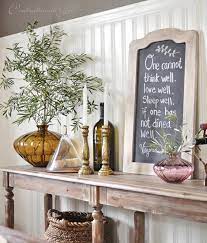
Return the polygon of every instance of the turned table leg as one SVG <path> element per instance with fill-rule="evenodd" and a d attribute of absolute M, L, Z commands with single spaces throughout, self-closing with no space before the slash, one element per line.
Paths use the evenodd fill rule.
<path fill-rule="evenodd" d="M 94 221 L 93 219 L 92 226 L 92 243 L 104 243 L 104 229 L 103 214 L 101 210 L 102 209 L 102 205 L 98 205 L 100 206 L 95 206 L 92 214 Z"/>
<path fill-rule="evenodd" d="M 145 237 L 145 214 L 142 212 L 135 212 L 134 215 L 134 222 L 135 238 L 134 243 L 144 243 Z"/>
<path fill-rule="evenodd" d="M 47 213 L 49 209 L 52 209 L 52 194 L 45 194 L 44 197 L 44 211 L 45 225 L 45 230 L 46 230 L 48 226 L 48 222 Z"/>
<path fill-rule="evenodd" d="M 3 178 L 3 182 L 5 189 L 6 192 L 5 197 L 5 226 L 10 228 L 14 228 L 14 204 L 13 195 L 14 197 L 13 191 L 13 187 L 10 186 L 9 175 L 9 173 L 5 172 Z"/>

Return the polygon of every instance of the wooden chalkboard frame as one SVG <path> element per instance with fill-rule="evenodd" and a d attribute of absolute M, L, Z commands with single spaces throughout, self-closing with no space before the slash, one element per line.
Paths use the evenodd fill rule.
<path fill-rule="evenodd" d="M 171 40 L 177 43 L 185 43 L 185 63 L 184 86 L 183 111 L 183 122 L 186 122 L 189 130 L 191 134 L 195 134 L 195 123 L 196 101 L 197 84 L 198 66 L 198 33 L 193 30 L 189 30 L 185 31 L 177 29 L 172 28 L 163 29 L 154 31 L 146 35 L 144 38 L 132 41 L 129 48 L 129 63 L 128 80 L 126 94 L 126 102 L 125 125 L 124 145 L 123 164 L 123 171 L 128 173 L 145 174 L 153 175 L 153 164 L 143 163 L 139 161 L 133 161 L 133 146 L 135 113 L 136 95 L 136 82 L 137 74 L 139 70 L 137 70 L 137 54 L 139 50 L 145 48 L 151 44 L 157 42 L 167 40 Z M 193 156 L 189 157 L 182 153 L 182 157 L 185 158 L 193 163 Z"/>

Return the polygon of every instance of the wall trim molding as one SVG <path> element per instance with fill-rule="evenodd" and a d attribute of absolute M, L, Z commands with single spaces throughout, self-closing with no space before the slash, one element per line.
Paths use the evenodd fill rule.
<path fill-rule="evenodd" d="M 121 20 L 123 20 L 126 18 L 131 18 L 136 17 L 142 15 L 151 14 L 157 12 L 158 12 L 164 8 L 169 10 L 169 9 L 177 7 L 182 8 L 180 7 L 186 8 L 186 3 L 188 6 L 192 4 L 196 6 L 196 2 L 201 2 L 198 0 L 181 0 L 183 1 L 177 0 L 145 0 L 147 1 L 140 2 L 109 10 L 98 13 L 85 16 L 70 20 L 62 22 L 60 22 L 60 24 L 64 24 L 64 23 L 69 21 L 71 25 L 84 24 L 84 26 L 88 25 L 99 24 L 104 24 Z"/>

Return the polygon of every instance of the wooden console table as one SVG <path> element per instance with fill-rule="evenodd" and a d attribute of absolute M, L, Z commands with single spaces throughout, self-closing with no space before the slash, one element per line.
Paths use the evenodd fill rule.
<path fill-rule="evenodd" d="M 144 213 L 160 214 L 173 216 L 201 222 L 207 222 L 207 187 L 203 187 L 203 181 L 199 180 L 189 180 L 182 184 L 168 184 L 162 181 L 158 178 L 154 176 L 148 176 L 128 174 L 119 173 L 106 177 L 101 177 L 97 175 L 83 176 L 78 176 L 78 174 L 68 174 L 47 173 L 44 168 L 36 168 L 27 166 L 12 167 L 2 168 L 3 176 L 3 184 L 6 190 L 5 213 L 5 225 L 11 228 L 14 228 L 14 211 L 13 188 L 20 188 L 45 193 L 45 214 L 52 205 L 52 194 L 72 198 L 89 202 L 94 209 L 93 214 L 92 232 L 93 243 L 104 243 L 104 238 L 102 205 L 108 205 L 133 210 L 139 212 L 135 212 L 135 243 L 144 243 Z"/>

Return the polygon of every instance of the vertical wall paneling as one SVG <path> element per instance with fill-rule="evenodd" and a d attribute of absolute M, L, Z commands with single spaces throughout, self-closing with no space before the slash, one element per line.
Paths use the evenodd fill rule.
<path fill-rule="evenodd" d="M 181 8 L 177 8 L 173 10 L 172 13 L 172 27 L 177 28 L 185 29 L 185 10 Z"/>
<path fill-rule="evenodd" d="M 115 90 L 117 87 L 116 88 L 117 71 L 116 73 L 117 67 L 117 61 L 119 60 L 116 60 L 116 43 L 115 39 L 116 21 L 115 23 L 111 23 L 111 29 L 110 27 L 111 33 L 110 35 L 111 39 L 111 50 L 110 48 L 111 56 L 111 68 L 112 72 L 111 76 L 112 78 L 113 79 L 109 80 L 110 98 L 111 103 L 115 105 L 112 106 L 116 109 L 116 101 L 117 99 L 115 94 L 111 92 L 111 90 Z M 117 150 L 116 149 L 115 157 L 115 161 L 116 169 L 119 169 L 120 165 L 119 160 L 119 154 L 120 150 L 119 146 L 117 146 L 119 143 L 119 130 L 115 123 L 115 142 Z M 111 120 L 114 123 L 116 119 L 116 112 L 113 112 L 110 114 Z"/>
<path fill-rule="evenodd" d="M 128 74 L 127 76 L 128 70 L 128 59 L 129 45 L 130 43 L 133 39 L 133 32 L 136 33 L 138 32 L 135 29 L 136 25 L 134 25 L 132 19 L 126 19 L 122 23 L 123 47 L 122 46 L 123 53 L 122 51 L 123 59 L 123 82 L 122 86 L 123 90 L 122 91 L 122 95 L 125 96 L 125 93 L 128 88 Z M 118 160 L 119 165 L 119 169 L 122 170 L 123 163 L 122 162 L 120 163 L 119 161 L 122 160 L 121 153 Z M 123 125 L 121 128 L 123 136 L 124 136 L 124 119 L 123 121 Z M 122 145 L 120 149 L 121 149 L 121 152 L 123 155 L 123 140 L 121 140 Z M 125 108 L 126 104 L 123 100 L 121 106 L 121 107 Z M 124 109 L 122 109 L 123 115 L 125 117 L 124 111 L 126 110 Z M 134 19 L 134 23 L 135 23 L 136 19 Z M 120 127 L 119 130 L 120 132 Z M 125 34 L 125 38 L 124 36 Z"/>
<path fill-rule="evenodd" d="M 160 16 L 160 28 L 171 28 L 172 26 L 172 15 L 171 11 L 167 10 Z"/>
<path fill-rule="evenodd" d="M 199 55 L 199 75 L 198 92 L 199 96 L 198 97 L 198 104 L 197 102 L 198 113 L 197 124 L 199 124 L 199 122 L 203 122 L 207 120 L 207 114 L 204 109 L 204 107 L 207 107 L 207 100 L 202 98 L 203 97 L 205 96 L 204 92 L 205 93 L 207 89 L 207 82 L 203 81 L 206 79 L 207 73 L 207 68 L 206 70 L 207 64 L 206 54 L 207 52 L 207 40 L 206 42 L 207 36 L 207 22 L 206 13 L 207 5 L 207 1 L 201 1 L 201 3 L 197 6 L 199 6 L 197 12 L 197 18 L 199 22 L 199 31 L 200 29 L 199 36 L 199 50 L 200 48 Z M 197 175 L 198 177 L 203 178 L 204 174 L 203 166 L 199 163 L 197 167 L 201 170 L 197 170 L 198 174 Z M 201 153 L 202 158 L 207 158 L 207 148 L 203 147 Z"/>
<path fill-rule="evenodd" d="M 91 47 L 92 41 L 92 37 L 91 39 L 92 33 L 91 35 L 91 30 L 89 27 L 85 29 L 84 32 L 84 41 L 85 39 L 84 47 L 84 51 L 86 54 L 90 54 L 91 56 L 92 50 L 92 45 Z M 90 75 L 92 71 L 91 70 L 91 66 L 89 66 L 87 72 L 88 70 L 88 72 Z"/>
<path fill-rule="evenodd" d="M 123 61 L 122 42 L 123 44 L 121 30 L 122 30 L 121 26 L 121 22 L 116 22 L 114 28 L 114 35 L 115 41 L 114 39 L 115 49 L 114 53 L 115 61 L 115 70 L 114 68 L 115 76 L 113 81 L 112 79 L 113 94 L 111 91 L 111 97 L 113 100 L 114 107 L 113 112 L 114 116 L 113 123 L 117 126 L 115 127 L 120 129 L 116 129 L 115 139 L 117 144 L 119 148 L 119 152 L 118 161 L 121 161 L 123 148 L 123 133 L 120 131 L 123 130 L 123 120 L 122 109 L 119 108 L 123 106 L 122 92 L 123 82 L 123 66 L 122 59 Z"/>
<path fill-rule="evenodd" d="M 102 50 L 101 46 L 102 42 L 101 37 L 101 29 L 100 25 L 99 25 L 94 28 L 94 48 L 95 64 L 95 74 L 100 77 L 102 76 L 102 71 L 103 61 L 104 59 L 102 55 Z"/>
<path fill-rule="evenodd" d="M 172 27 L 184 29 L 195 29 L 199 31 L 199 41 L 200 47 L 199 64 L 197 125 L 201 122 L 206 121 L 207 117 L 206 109 L 207 105 L 206 93 L 207 87 L 206 55 L 207 51 L 207 22 L 206 18 L 207 2 L 204 0 L 150 0 L 131 5 L 97 14 L 63 22 L 60 23 L 61 27 L 68 33 L 69 37 L 64 40 L 61 46 L 63 53 L 74 52 L 85 52 L 92 56 L 96 61 L 86 65 L 88 75 L 95 75 L 101 77 L 103 81 L 109 83 L 111 96 L 110 119 L 115 126 L 116 132 L 116 169 L 122 170 L 122 163 L 124 128 L 125 105 L 124 98 L 125 90 L 127 89 L 128 51 L 131 40 L 142 37 L 149 32 L 161 28 L 168 28 Z M 157 215 L 146 214 L 146 243 L 207 243 L 207 239 L 206 224 L 201 224 L 174 218 Z M 16 202 L 15 224 L 16 228 L 39 234 L 43 228 L 42 209 L 43 195 L 33 192 L 25 192 L 21 190 L 16 190 L 15 198 Z M 104 206 L 103 211 L 106 216 L 109 216 L 109 223 L 106 227 L 106 231 L 107 243 L 133 243 L 133 212 Z M 15 127 L 0 117 L 0 124 L 3 131 L 1 135 L 0 141 L 2 145 L 0 149 L 2 160 L 0 164 L 2 166 L 6 164 L 25 164 L 15 153 L 12 149 L 12 143 L 15 138 L 25 132 L 25 126 Z M 63 210 L 69 210 L 92 211 L 91 207 L 86 203 L 75 200 L 71 200 L 64 198 L 56 198 L 57 207 Z M 0 71 L 3 67 L 3 61 L 7 53 L 5 48 L 15 42 L 23 42 L 25 36 L 21 34 L 18 34 L 0 38 Z M 51 127 L 59 132 L 63 132 L 63 125 L 67 124 L 69 126 L 71 117 L 61 118 L 62 126 L 55 125 Z M 91 128 L 99 117 L 99 111 L 90 116 Z M 90 137 L 91 159 L 92 161 L 92 131 L 90 131 Z M 199 169 L 198 176 L 202 177 L 203 173 L 203 168 L 199 164 Z M 207 159 L 207 149 L 203 149 L 202 156 Z M 47 30 L 48 26 L 38 29 L 39 33 Z M 34 129 L 33 125 L 26 127 L 27 131 Z M 99 102 L 103 100 L 100 95 L 95 98 Z M 3 216 L 0 212 L 0 222 L 3 222 Z M 2 189 L 0 194 L 2 201 L 3 195 Z M 5 96 L 5 94 L 1 94 L 0 99 Z M 8 154 L 4 151 L 12 151 Z"/>
<path fill-rule="evenodd" d="M 125 46 L 123 48 L 126 63 L 126 68 L 125 66 L 126 73 L 123 75 L 125 75 L 124 78 L 125 81 L 123 85 L 124 91 L 126 91 L 127 87 L 128 75 L 127 77 L 128 63 L 129 47 L 129 45 L 133 38 L 132 25 L 132 20 L 130 19 L 128 19 L 123 22 L 125 23 L 122 23 L 123 29 L 124 34 L 125 32 Z"/>
<path fill-rule="evenodd" d="M 105 64 L 105 59 L 104 54 L 105 54 L 103 49 L 104 43 L 104 37 L 102 40 L 103 34 L 103 26 L 101 25 L 96 25 L 94 29 L 94 62 L 94 73 L 93 75 L 103 78 L 103 72 Z M 92 122 L 95 123 L 99 118 L 99 108 L 98 111 L 93 114 L 92 117 Z M 97 96 L 96 99 L 97 101 L 100 100 Z M 92 127 L 91 128 L 92 130 Z"/>
<path fill-rule="evenodd" d="M 112 49 L 111 26 L 110 24 L 105 24 L 103 26 L 104 44 L 103 48 L 104 54 L 103 53 L 105 62 L 103 73 L 104 71 L 104 81 L 108 83 L 109 82 L 112 80 L 112 64 L 111 66 L 112 60 L 112 54 L 111 49 Z"/>
<path fill-rule="evenodd" d="M 149 31 L 150 27 L 149 24 L 149 20 L 148 15 L 144 15 L 143 18 L 144 16 L 144 35 L 146 35 Z"/>
<path fill-rule="evenodd" d="M 133 40 L 137 39 L 137 17 L 133 17 L 135 18 L 132 18 L 132 38 Z"/>
<path fill-rule="evenodd" d="M 160 28 L 160 18 L 159 14 L 155 13 L 156 14 L 149 14 L 148 17 L 148 32 L 150 32 Z"/>
<path fill-rule="evenodd" d="M 143 15 L 139 16 L 138 15 L 136 19 L 137 23 L 137 26 L 136 24 L 137 30 L 137 39 L 143 38 L 145 33 L 145 26 L 144 22 L 145 20 Z"/>

